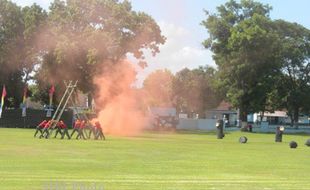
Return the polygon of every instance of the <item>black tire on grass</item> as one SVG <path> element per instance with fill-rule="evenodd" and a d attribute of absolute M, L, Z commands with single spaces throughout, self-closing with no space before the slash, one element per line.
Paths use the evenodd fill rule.
<path fill-rule="evenodd" d="M 289 144 L 290 148 L 297 148 L 298 145 L 297 142 L 293 141 L 292 140 Z"/>
<path fill-rule="evenodd" d="M 243 136 L 239 138 L 239 142 L 242 143 L 247 143 L 247 139 L 248 141 L 247 137 Z"/>

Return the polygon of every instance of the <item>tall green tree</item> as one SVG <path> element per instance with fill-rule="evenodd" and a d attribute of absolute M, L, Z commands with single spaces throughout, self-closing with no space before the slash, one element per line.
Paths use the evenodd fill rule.
<path fill-rule="evenodd" d="M 157 70 L 151 73 L 144 81 L 143 85 L 143 89 L 145 93 L 146 103 L 150 106 L 169 107 L 174 105 L 174 103 L 172 97 L 172 83 L 174 79 L 174 75 L 168 70 L 166 69 L 164 70 Z"/>
<path fill-rule="evenodd" d="M 141 60 L 140 65 L 146 66 L 144 61 L 143 50 L 148 49 L 152 51 L 154 55 L 159 52 L 158 46 L 164 43 L 165 39 L 161 34 L 160 28 L 154 20 L 147 14 L 133 11 L 129 1 L 107 0 L 87 0 L 83 1 L 77 0 L 68 0 L 66 1 L 56 0 L 51 4 L 48 17 L 48 21 L 44 38 L 46 43 L 42 44 L 42 48 L 46 52 L 43 57 L 43 64 L 37 76 L 37 80 L 42 80 L 48 83 L 60 84 L 64 80 L 79 80 L 78 88 L 85 93 L 92 93 L 96 90 L 93 84 L 93 77 L 106 72 L 121 60 L 125 58 L 128 53 L 132 54 L 137 58 Z"/>
<path fill-rule="evenodd" d="M 239 3 L 232 0 L 221 6 L 219 6 L 217 14 L 208 14 L 208 18 L 203 23 L 210 33 L 210 38 L 204 42 L 205 47 L 211 49 L 214 53 L 214 58 L 218 67 L 217 78 L 217 87 L 235 107 L 240 109 L 240 119 L 246 122 L 246 117 L 248 113 L 271 111 L 278 109 L 286 109 L 292 120 L 292 123 L 297 123 L 299 114 L 301 111 L 305 113 L 309 112 L 309 103 L 308 99 L 309 89 L 309 30 L 302 26 L 295 23 L 291 23 L 281 20 L 271 20 L 269 16 L 270 7 L 251 0 L 243 0 Z"/>
<path fill-rule="evenodd" d="M 173 98 L 178 111 L 181 111 L 187 113 L 192 113 L 190 112 L 198 113 L 203 118 L 206 110 L 212 108 L 216 107 L 220 102 L 221 98 L 213 88 L 213 82 L 215 74 L 215 70 L 211 67 L 201 67 L 191 70 L 186 68 L 176 73 L 173 83 L 172 87 L 173 93 Z"/>
<path fill-rule="evenodd" d="M 280 107 L 285 109 L 288 111 L 288 115 L 291 117 L 292 125 L 298 125 L 299 114 L 302 112 L 305 113 L 309 113 L 309 108 L 310 102 L 309 98 L 310 90 L 310 30 L 300 25 L 295 23 L 290 23 L 282 20 L 274 21 L 281 39 L 281 74 L 276 82 L 277 86 L 277 102 L 280 102 Z"/>
<path fill-rule="evenodd" d="M 0 0 L 0 67 L 1 65 L 0 74 L 0 80 L 1 84 L 6 84 L 8 93 L 7 106 L 17 108 L 22 100 L 23 88 L 30 79 L 29 75 L 33 70 L 35 63 L 34 59 L 29 57 L 36 57 L 33 53 L 34 44 L 30 43 L 35 39 L 35 32 L 40 24 L 39 17 L 44 17 L 44 11 L 39 6 L 35 5 L 28 7 L 22 8 L 11 2 L 6 0 Z M 36 16 L 30 16 L 35 14 L 36 12 Z"/>
<path fill-rule="evenodd" d="M 22 15 L 24 27 L 23 36 L 23 47 L 22 52 L 23 58 L 22 63 L 23 79 L 26 84 L 29 80 L 33 80 L 32 72 L 34 71 L 36 66 L 40 65 L 42 61 L 42 51 L 40 48 L 40 36 L 45 25 L 47 21 L 47 12 L 38 5 L 33 3 L 33 5 L 24 7 L 22 9 Z"/>
<path fill-rule="evenodd" d="M 21 47 L 18 45 L 22 43 L 23 22 L 22 21 L 21 9 L 15 4 L 9 1 L 4 0 L 0 0 L 0 65 L 2 69 L 0 69 L 0 78 L 1 84 L 5 84 L 7 89 L 8 94 L 7 98 L 6 105 L 10 107 L 18 107 L 21 97 L 18 97 L 18 94 L 23 90 L 19 88 L 22 87 L 22 74 L 20 70 L 20 58 L 18 53 Z"/>
<path fill-rule="evenodd" d="M 226 99 L 235 107 L 240 109 L 240 118 L 243 122 L 247 120 L 247 114 L 265 110 L 270 106 L 266 105 L 269 93 L 271 93 L 273 77 L 277 75 L 280 71 L 279 66 L 279 47 L 280 41 L 279 36 L 274 28 L 273 21 L 268 17 L 271 7 L 251 0 L 243 0 L 239 3 L 233 0 L 231 0 L 224 5 L 218 6 L 216 15 L 207 13 L 207 19 L 202 23 L 208 30 L 211 36 L 204 42 L 205 48 L 210 48 L 214 55 L 213 57 L 218 67 L 216 87 L 226 95 Z"/>

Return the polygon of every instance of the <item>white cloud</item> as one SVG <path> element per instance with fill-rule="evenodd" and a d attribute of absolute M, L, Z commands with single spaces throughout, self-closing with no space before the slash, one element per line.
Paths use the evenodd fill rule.
<path fill-rule="evenodd" d="M 173 24 L 169 24 L 164 22 L 160 22 L 159 25 L 162 31 L 162 34 L 167 37 L 166 43 L 160 47 L 160 53 L 153 57 L 150 52 L 146 52 L 146 60 L 148 63 L 148 67 L 143 70 L 142 69 L 138 70 L 137 85 L 140 86 L 147 75 L 154 71 L 158 69 L 167 69 L 175 73 L 179 71 L 184 68 L 189 68 L 191 69 L 196 68 L 199 66 L 203 66 L 207 65 L 216 66 L 212 58 L 212 53 L 204 48 L 201 44 L 201 42 L 193 45 L 193 41 L 195 41 L 195 37 L 193 33 L 186 29 Z"/>

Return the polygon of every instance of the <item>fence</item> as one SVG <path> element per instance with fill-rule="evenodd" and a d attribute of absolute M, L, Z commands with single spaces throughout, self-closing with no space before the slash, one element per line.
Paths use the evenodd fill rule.
<path fill-rule="evenodd" d="M 177 125 L 177 129 L 188 130 L 202 130 L 211 131 L 216 129 L 215 127 L 217 120 L 215 119 L 184 119 L 180 118 L 179 120 L 179 124 Z"/>
<path fill-rule="evenodd" d="M 45 119 L 52 119 L 46 117 L 46 111 L 42 110 L 27 109 L 26 117 L 22 117 L 22 109 L 7 109 L 2 111 L 2 116 L 0 119 L 0 127 L 13 128 L 35 128 L 39 123 Z M 72 125 L 72 119 L 73 115 L 71 110 L 65 110 L 61 118 L 69 127 Z"/>

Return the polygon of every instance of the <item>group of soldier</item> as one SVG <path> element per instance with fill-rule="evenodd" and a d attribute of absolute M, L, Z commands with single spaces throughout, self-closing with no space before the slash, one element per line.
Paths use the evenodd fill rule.
<path fill-rule="evenodd" d="M 57 138 L 58 133 L 59 134 L 61 135 L 61 139 L 65 139 L 65 136 L 69 139 L 73 138 L 73 134 L 77 133 L 76 138 L 77 139 L 90 139 L 92 135 L 95 140 L 102 139 L 100 140 L 105 140 L 105 137 L 101 126 L 99 122 L 97 121 L 93 124 L 92 122 L 88 120 L 84 120 L 76 119 L 74 122 L 73 127 L 73 131 L 69 134 L 67 125 L 61 120 L 57 122 L 56 120 L 45 120 L 40 123 L 36 128 L 36 130 L 34 136 L 35 137 L 37 136 L 40 131 L 40 135 L 39 138 L 50 138 L 54 131 L 56 131 L 54 138 Z"/>

